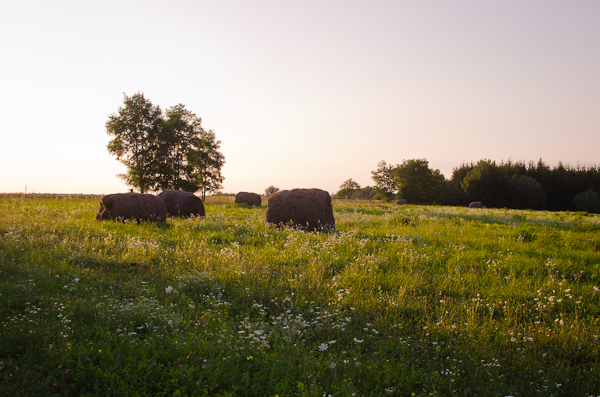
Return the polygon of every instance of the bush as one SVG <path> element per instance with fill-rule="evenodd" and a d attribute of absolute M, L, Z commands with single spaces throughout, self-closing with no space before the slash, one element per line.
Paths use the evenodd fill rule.
<path fill-rule="evenodd" d="M 507 183 L 507 187 L 509 199 L 508 205 L 512 208 L 521 209 L 539 209 L 543 208 L 546 202 L 546 194 L 541 184 L 533 178 L 523 175 L 519 176 L 513 175 Z"/>
<path fill-rule="evenodd" d="M 507 177 L 503 170 L 496 165 L 495 161 L 487 160 L 480 160 L 477 164 L 465 177 L 461 183 L 461 188 L 467 195 L 470 201 L 481 201 L 485 205 L 489 207 L 495 207 L 500 208 L 506 206 L 506 193 Z"/>
<path fill-rule="evenodd" d="M 600 213 L 600 195 L 592 189 L 586 191 L 575 196 L 572 202 L 573 205 L 577 211 L 585 211 L 591 213 Z"/>

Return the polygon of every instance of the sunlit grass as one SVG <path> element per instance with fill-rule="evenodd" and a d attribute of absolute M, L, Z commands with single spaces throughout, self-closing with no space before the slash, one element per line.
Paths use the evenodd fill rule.
<path fill-rule="evenodd" d="M 269 227 L 264 222 L 264 207 L 250 208 L 227 202 L 206 202 L 206 218 L 170 219 L 166 224 L 94 222 L 97 202 L 78 200 L 28 200 L 0 199 L 0 321 L 0 391 L 8 395 L 158 395 L 244 395 L 368 396 L 373 395 L 586 396 L 600 393 L 598 366 L 600 323 L 600 217 L 583 214 L 359 203 L 334 203 L 335 233 L 314 233 Z"/>

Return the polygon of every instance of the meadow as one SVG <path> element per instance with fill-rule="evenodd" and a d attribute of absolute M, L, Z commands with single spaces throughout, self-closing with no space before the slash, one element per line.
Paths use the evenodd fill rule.
<path fill-rule="evenodd" d="M 264 224 L 264 207 L 248 208 L 224 200 L 206 203 L 206 218 L 170 219 L 165 224 L 94 221 L 98 200 L 65 199 L 57 200 L 0 198 L 0 395 L 23 396 L 380 396 L 600 396 L 600 216 L 585 213 L 545 212 L 429 206 L 399 206 L 382 203 L 334 202 L 335 232 L 311 233 L 289 228 L 278 229 Z"/>

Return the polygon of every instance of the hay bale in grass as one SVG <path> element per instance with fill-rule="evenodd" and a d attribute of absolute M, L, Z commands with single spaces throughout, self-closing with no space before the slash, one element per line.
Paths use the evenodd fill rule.
<path fill-rule="evenodd" d="M 188 217 L 192 215 L 199 216 L 205 216 L 205 209 L 202 200 L 192 193 L 178 190 L 165 190 L 158 195 L 164 202 L 169 216 L 184 217 Z"/>
<path fill-rule="evenodd" d="M 397 200 L 396 203 L 398 205 L 407 205 L 408 203 L 409 202 L 405 199 L 399 199 L 401 200 Z"/>
<path fill-rule="evenodd" d="M 102 196 L 100 200 L 100 206 L 95 219 L 98 221 L 112 219 L 124 220 L 133 219 L 139 223 L 141 221 L 158 221 L 165 222 L 167 215 L 166 206 L 162 199 L 156 196 L 148 194 L 132 193 L 121 193 Z"/>
<path fill-rule="evenodd" d="M 318 189 L 293 189 L 291 190 L 284 190 L 273 193 L 268 199 L 266 211 L 266 222 L 280 226 L 290 224 L 302 227 L 312 231 L 324 228 L 335 228 L 335 222 L 332 209 L 331 198 L 328 192 Z"/>
<path fill-rule="evenodd" d="M 246 204 L 259 207 L 261 204 L 261 198 L 258 194 L 245 192 L 240 192 L 236 195 L 235 199 L 235 203 L 238 204 Z"/>
<path fill-rule="evenodd" d="M 469 204 L 468 208 L 483 208 L 483 205 L 481 201 L 474 201 Z"/>

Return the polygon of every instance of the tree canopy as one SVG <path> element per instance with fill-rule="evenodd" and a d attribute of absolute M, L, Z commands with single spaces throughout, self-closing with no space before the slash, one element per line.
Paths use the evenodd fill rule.
<path fill-rule="evenodd" d="M 445 186 L 445 178 L 438 169 L 434 170 L 430 169 L 427 159 L 411 159 L 409 160 L 404 160 L 402 164 L 397 167 L 394 173 L 399 198 L 405 199 L 410 203 L 418 204 L 437 203 L 442 203 Z"/>
<path fill-rule="evenodd" d="M 360 185 L 355 181 L 351 178 L 345 181 L 344 181 L 340 188 L 339 192 L 337 194 L 340 196 L 346 196 L 349 200 L 353 194 L 361 189 Z"/>
<path fill-rule="evenodd" d="M 506 194 L 507 174 L 501 168 L 497 167 L 495 161 L 485 159 L 479 161 L 475 167 L 465 176 L 461 183 L 461 187 L 471 201 L 482 201 L 486 206 L 493 207 L 502 207 L 506 206 Z"/>
<path fill-rule="evenodd" d="M 279 188 L 272 185 L 271 185 L 265 189 L 265 196 L 269 197 L 272 194 L 280 190 Z"/>
<path fill-rule="evenodd" d="M 108 151 L 127 167 L 127 173 L 118 175 L 127 185 L 137 188 L 142 192 L 176 189 L 192 192 L 201 191 L 203 201 L 207 192 L 216 192 L 221 189 L 224 178 L 220 172 L 226 160 L 220 150 L 221 142 L 217 140 L 213 130 L 205 130 L 201 124 L 201 118 L 188 110 L 181 104 L 168 108 L 164 114 L 158 106 L 154 106 L 141 92 L 129 97 L 124 93 L 124 106 L 118 109 L 118 113 L 110 115 L 106 125 L 107 134 L 114 137 L 107 146 Z"/>
<path fill-rule="evenodd" d="M 555 167 L 550 167 L 541 159 L 537 162 L 532 161 L 528 163 L 509 160 L 498 164 L 494 161 L 484 159 L 479 161 L 476 165 L 463 163 L 460 167 L 455 168 L 450 183 L 454 185 L 453 190 L 458 186 L 465 196 L 466 201 L 482 201 L 484 205 L 491 207 L 502 207 L 522 209 L 542 209 L 555 211 L 574 210 L 584 210 L 590 212 L 597 212 L 594 205 L 584 206 L 584 202 L 593 202 L 593 193 L 600 190 L 600 166 L 580 166 L 574 167 L 560 163 Z"/>
<path fill-rule="evenodd" d="M 163 125 L 162 112 L 158 106 L 154 106 L 150 101 L 145 99 L 143 94 L 138 93 L 128 98 L 125 94 L 124 105 L 117 114 L 110 115 L 106 125 L 107 134 L 114 136 L 107 146 L 109 153 L 113 155 L 127 167 L 127 173 L 118 175 L 127 185 L 139 188 L 142 193 L 150 190 L 154 183 L 154 175 L 156 171 L 155 156 L 158 138 Z"/>
<path fill-rule="evenodd" d="M 388 164 L 383 160 L 378 163 L 378 168 L 371 172 L 372 178 L 375 183 L 374 189 L 378 192 L 378 197 L 384 199 L 385 201 L 389 201 L 393 198 L 395 193 L 397 190 L 397 186 L 395 177 L 394 173 L 398 165 Z"/>

